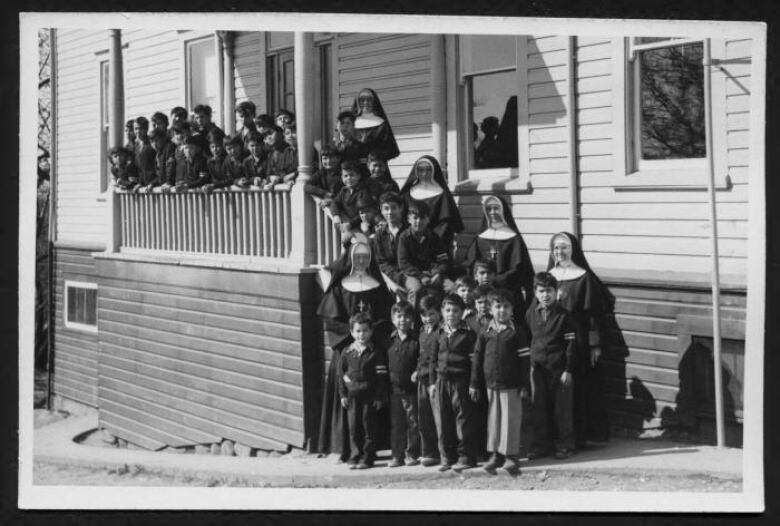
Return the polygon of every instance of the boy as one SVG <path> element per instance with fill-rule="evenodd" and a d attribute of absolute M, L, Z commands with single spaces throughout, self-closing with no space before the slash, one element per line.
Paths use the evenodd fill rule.
<path fill-rule="evenodd" d="M 376 220 L 378 213 L 377 201 L 370 194 L 364 194 L 358 198 L 357 205 L 358 213 L 360 220 L 359 228 L 364 235 L 370 239 L 373 239 L 375 232 Z"/>
<path fill-rule="evenodd" d="M 125 143 L 124 147 L 130 150 L 134 150 L 136 136 L 134 130 L 135 119 L 131 119 L 126 122 L 125 127 Z"/>
<path fill-rule="evenodd" d="M 155 152 L 150 143 L 148 134 L 149 120 L 142 116 L 135 119 L 133 126 L 133 130 L 135 137 L 135 143 L 133 148 L 134 156 L 134 160 L 138 173 L 140 185 L 144 187 L 150 185 L 155 178 Z"/>
<path fill-rule="evenodd" d="M 224 168 L 225 160 L 227 156 L 224 145 L 225 136 L 221 129 L 214 127 L 207 135 L 211 155 L 207 161 L 207 165 L 209 176 L 209 182 L 203 186 L 203 191 L 208 193 L 217 188 L 222 188 L 229 187 L 232 183 L 232 179 L 228 179 L 225 175 Z"/>
<path fill-rule="evenodd" d="M 162 129 L 157 128 L 152 130 L 150 137 L 150 143 L 155 153 L 154 162 L 154 178 L 146 187 L 138 190 L 145 193 L 151 191 L 152 187 L 162 184 L 165 189 L 169 189 L 175 181 L 175 165 L 176 147 L 168 138 L 166 131 Z"/>
<path fill-rule="evenodd" d="M 236 180 L 234 184 L 242 188 L 246 188 L 252 185 L 262 187 L 267 180 L 266 169 L 267 160 L 264 156 L 264 152 L 262 146 L 263 140 L 259 134 L 254 132 L 249 134 L 245 142 L 247 146 L 249 154 L 243 161 L 243 177 Z"/>
<path fill-rule="evenodd" d="M 243 101 L 235 107 L 236 121 L 238 128 L 236 134 L 244 143 L 246 149 L 246 142 L 251 132 L 257 132 L 254 122 L 254 118 L 256 113 L 256 108 L 254 103 L 250 101 Z"/>
<path fill-rule="evenodd" d="M 133 161 L 133 155 L 131 151 L 123 147 L 113 147 L 109 149 L 108 154 L 112 165 L 110 169 L 114 179 L 115 187 L 120 190 L 132 190 L 138 182 L 137 171 Z"/>
<path fill-rule="evenodd" d="M 339 225 L 342 235 L 342 239 L 350 237 L 350 233 L 359 226 L 360 222 L 359 212 L 357 206 L 358 199 L 363 195 L 367 194 L 364 181 L 361 176 L 357 162 L 348 160 L 341 163 L 341 170 L 343 186 L 330 205 L 330 210 L 333 217 L 334 224 Z"/>
<path fill-rule="evenodd" d="M 543 457 L 553 448 L 557 459 L 569 458 L 574 445 L 572 407 L 573 382 L 572 375 L 575 353 L 575 327 L 571 314 L 557 303 L 557 280 L 548 272 L 540 272 L 533 278 L 535 300 L 526 312 L 526 321 L 531 333 L 530 355 L 533 390 L 532 406 L 533 436 L 529 459 Z M 557 430 L 556 437 L 553 430 Z"/>
<path fill-rule="evenodd" d="M 220 129 L 212 121 L 212 109 L 209 105 L 197 104 L 193 110 L 193 135 L 197 135 L 201 136 L 206 140 L 208 133 L 215 129 Z"/>
<path fill-rule="evenodd" d="M 320 207 L 325 208 L 329 206 L 335 196 L 343 186 L 341 179 L 340 162 L 340 155 L 336 149 L 329 145 L 324 145 L 320 153 L 320 161 L 321 166 L 304 185 L 304 192 L 321 198 Z"/>
<path fill-rule="evenodd" d="M 275 124 L 274 119 L 270 115 L 266 114 L 262 114 L 255 117 L 254 121 L 257 132 L 262 136 L 264 136 L 272 129 Z"/>
<path fill-rule="evenodd" d="M 468 316 L 466 320 L 470 327 L 477 333 L 488 325 L 491 319 L 488 298 L 489 294 L 495 290 L 491 285 L 483 284 L 476 287 L 473 294 L 474 302 L 474 309 L 473 314 Z"/>
<path fill-rule="evenodd" d="M 464 307 L 462 299 L 454 293 L 448 293 L 441 302 L 442 327 L 433 346 L 429 371 L 429 380 L 432 384 L 429 388 L 430 398 L 436 397 L 439 406 L 440 424 L 438 439 L 441 464 L 439 471 L 446 471 L 451 468 L 457 473 L 476 466 L 474 404 L 469 395 L 469 385 L 471 374 L 471 354 L 475 347 L 476 336 L 462 320 Z"/>
<path fill-rule="evenodd" d="M 403 200 L 398 193 L 387 192 L 380 197 L 380 210 L 384 223 L 376 228 L 372 242 L 372 251 L 381 272 L 402 288 L 403 278 L 398 261 L 398 245 L 399 237 L 406 227 L 402 217 Z M 399 289 L 403 295 L 407 291 Z"/>
<path fill-rule="evenodd" d="M 180 123 L 188 123 L 188 117 L 187 110 L 182 107 L 173 107 L 170 112 L 170 122 L 169 135 L 172 140 L 173 138 L 173 130 L 174 126 Z"/>
<path fill-rule="evenodd" d="M 520 441 L 523 399 L 528 397 L 529 366 L 528 361 L 530 353 L 526 334 L 514 324 L 513 297 L 509 291 L 499 289 L 491 293 L 488 298 L 492 320 L 478 335 L 473 356 L 469 394 L 474 403 L 478 402 L 483 388 L 486 390 L 488 409 L 487 432 L 487 449 L 492 455 L 483 468 L 491 474 L 499 467 L 511 474 L 517 474 L 519 466 Z"/>
<path fill-rule="evenodd" d="M 229 186 L 233 185 L 236 189 L 248 187 L 249 183 L 245 176 L 243 165 L 244 156 L 243 151 L 244 142 L 238 134 L 231 137 L 226 136 L 223 142 L 227 156 L 223 164 L 223 179 Z"/>
<path fill-rule="evenodd" d="M 150 121 L 151 123 L 151 130 L 160 129 L 167 134 L 168 130 L 169 120 L 167 116 L 163 113 L 158 111 L 153 114 Z"/>
<path fill-rule="evenodd" d="M 285 142 L 284 135 L 284 130 L 278 126 L 274 125 L 268 133 L 264 137 L 265 146 L 267 151 L 266 165 L 267 181 L 264 190 L 271 190 L 274 186 L 282 181 L 282 176 L 280 173 L 283 169 L 283 154 L 289 145 Z"/>
<path fill-rule="evenodd" d="M 297 145 L 297 132 L 294 124 L 291 124 L 284 128 L 284 139 L 286 146 L 279 157 L 278 162 L 273 168 L 278 175 L 281 176 L 283 182 L 288 183 L 294 182 L 297 176 L 298 160 Z M 312 162 L 316 162 L 316 150 L 312 158 Z"/>
<path fill-rule="evenodd" d="M 419 355 L 419 345 L 418 336 L 413 327 L 413 320 L 416 314 L 412 305 L 404 300 L 393 305 L 391 309 L 391 319 L 395 329 L 391 335 L 387 346 L 388 368 L 391 387 L 390 405 L 391 417 L 391 441 L 392 457 L 389 467 L 411 466 L 419 464 L 420 444 L 418 429 L 418 408 L 416 387 L 414 382 Z"/>
<path fill-rule="evenodd" d="M 491 286 L 495 286 L 496 272 L 496 266 L 494 260 L 478 259 L 473 263 L 473 276 L 479 286 L 486 284 Z"/>
<path fill-rule="evenodd" d="M 366 156 L 365 146 L 361 142 L 357 141 L 354 135 L 355 129 L 354 125 L 356 117 L 350 110 L 340 112 L 337 118 L 338 125 L 333 143 L 333 145 L 340 153 L 344 160 L 352 160 L 363 161 Z"/>
<path fill-rule="evenodd" d="M 183 149 L 183 157 L 178 160 L 176 164 L 176 171 L 175 190 L 177 193 L 200 187 L 209 182 L 208 175 L 208 169 L 206 159 L 201 150 L 200 141 L 195 137 L 188 137 L 185 141 Z"/>
<path fill-rule="evenodd" d="M 451 285 L 445 277 L 449 264 L 449 256 L 447 248 L 436 234 L 427 228 L 429 213 L 429 209 L 425 202 L 414 202 L 408 207 L 407 214 L 408 229 L 401 233 L 398 243 L 398 263 L 400 270 L 404 277 L 403 287 L 408 291 L 408 299 L 412 304 L 416 304 L 417 294 L 423 285 L 429 285 L 440 286 L 443 282 L 446 288 Z"/>
<path fill-rule="evenodd" d="M 283 129 L 283 130 L 292 125 L 294 125 L 295 117 L 293 113 L 286 109 L 283 108 L 276 112 L 275 117 L 275 125 Z"/>
<path fill-rule="evenodd" d="M 433 384 L 430 377 L 430 370 L 433 358 L 433 348 L 439 333 L 440 312 L 441 306 L 439 298 L 434 295 L 425 295 L 420 301 L 419 313 L 422 324 L 422 329 L 419 333 L 419 356 L 415 379 L 417 383 L 418 407 L 418 421 L 421 443 L 422 465 L 426 467 L 437 465 L 440 461 L 438 445 L 438 429 L 440 429 L 439 410 L 438 403 L 435 397 L 430 396 L 429 391 Z"/>
<path fill-rule="evenodd" d="M 391 191 L 396 193 L 400 192 L 399 186 L 390 175 L 386 162 L 375 152 L 369 152 L 367 158 L 368 170 L 370 174 L 369 183 L 369 187 L 372 195 L 378 198 L 383 194 Z"/>
<path fill-rule="evenodd" d="M 377 422 L 376 413 L 384 404 L 387 394 L 387 362 L 385 353 L 375 347 L 371 341 L 372 331 L 372 319 L 367 313 L 360 312 L 353 315 L 349 321 L 350 333 L 354 341 L 342 354 L 339 364 L 340 375 L 339 384 L 340 403 L 347 411 L 351 450 L 351 455 L 348 462 L 350 469 L 366 469 L 372 467 L 374 460 Z"/>
<path fill-rule="evenodd" d="M 458 278 L 454 283 L 453 290 L 463 301 L 466 307 L 464 313 L 464 319 L 476 333 L 480 332 L 472 327 L 469 319 L 475 317 L 476 311 L 474 304 L 474 295 L 477 285 L 475 280 L 471 277 L 466 275 Z"/>

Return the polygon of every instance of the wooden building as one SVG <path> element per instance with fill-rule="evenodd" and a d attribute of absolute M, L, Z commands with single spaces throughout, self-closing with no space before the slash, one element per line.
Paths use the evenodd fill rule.
<path fill-rule="evenodd" d="M 360 88 L 372 87 L 379 95 L 402 151 L 389 167 L 400 182 L 419 156 L 430 154 L 441 160 L 467 223 L 467 234 L 457 238 L 463 246 L 481 222 L 481 197 L 494 192 L 507 198 L 538 270 L 546 268 L 549 239 L 562 229 L 578 234 L 592 266 L 617 297 L 615 334 L 604 356 L 612 424 L 635 429 L 680 423 L 707 424 L 712 416 L 710 253 L 705 161 L 712 155 L 716 176 L 728 418 L 737 430 L 741 422 L 747 265 L 748 185 L 755 176 L 749 164 L 751 40 L 712 39 L 712 99 L 713 149 L 684 157 L 656 152 L 648 156 L 639 124 L 647 103 L 643 65 L 674 52 L 699 56 L 703 41 L 540 35 L 485 36 L 467 35 L 202 31 L 96 30 L 53 29 L 54 114 L 53 147 L 55 310 L 53 389 L 57 398 L 98 409 L 100 425 L 129 442 L 153 449 L 232 440 L 256 448 L 304 447 L 317 431 L 324 344 L 315 311 L 320 292 L 315 279 L 315 268 L 335 257 L 337 247 L 330 220 L 297 185 L 274 194 L 246 191 L 205 195 L 117 194 L 110 191 L 105 150 L 110 144 L 121 144 L 124 120 L 180 106 L 210 103 L 218 125 L 233 132 L 235 103 L 249 98 L 268 113 L 285 106 L 296 113 L 299 144 L 320 145 L 331 138 L 336 113 L 350 106 Z M 479 168 L 471 123 L 483 121 L 487 111 L 499 118 L 512 97 L 516 105 L 516 159 L 507 166 Z M 310 148 L 300 147 L 300 178 L 311 174 Z"/>

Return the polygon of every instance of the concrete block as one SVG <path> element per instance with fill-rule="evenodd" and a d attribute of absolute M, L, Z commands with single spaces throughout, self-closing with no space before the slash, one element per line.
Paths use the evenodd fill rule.
<path fill-rule="evenodd" d="M 213 455 L 220 455 L 221 453 L 221 449 L 219 444 L 217 443 L 213 443 L 210 447 L 210 453 Z"/>
<path fill-rule="evenodd" d="M 195 445 L 195 454 L 203 455 L 211 453 L 210 452 L 210 448 L 208 445 L 198 444 L 199 445 Z"/>
<path fill-rule="evenodd" d="M 226 456 L 235 456 L 234 444 L 231 440 L 223 440 L 220 446 L 221 451 L 221 455 Z"/>
<path fill-rule="evenodd" d="M 234 443 L 234 452 L 236 456 L 243 457 L 249 457 L 254 456 L 256 450 L 250 447 L 240 443 Z"/>

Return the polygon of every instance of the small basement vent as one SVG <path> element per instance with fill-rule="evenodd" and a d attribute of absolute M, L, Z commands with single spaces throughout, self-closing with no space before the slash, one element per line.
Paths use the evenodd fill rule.
<path fill-rule="evenodd" d="M 65 302 L 66 308 L 64 313 L 65 319 L 65 326 L 70 329 L 92 332 L 97 332 L 97 283 L 69 281 L 65 281 Z"/>

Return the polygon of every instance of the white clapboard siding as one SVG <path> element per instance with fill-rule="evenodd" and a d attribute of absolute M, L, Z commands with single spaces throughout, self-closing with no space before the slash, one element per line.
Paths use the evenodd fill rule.
<path fill-rule="evenodd" d="M 405 179 L 416 159 L 431 152 L 430 35 L 380 34 L 340 34 L 337 40 L 338 76 L 338 110 L 351 108 L 354 99 L 362 88 L 371 88 L 376 91 L 391 124 L 402 155 L 389 163 L 393 176 L 400 182 Z"/>
<path fill-rule="evenodd" d="M 98 54 L 109 49 L 109 30 L 58 29 L 56 35 L 56 82 L 53 95 L 57 101 L 57 111 L 55 117 L 56 149 L 53 153 L 56 159 L 57 178 L 56 238 L 61 241 L 78 242 L 89 244 L 104 243 L 104 222 L 103 203 L 96 201 L 99 185 L 98 161 L 100 157 L 99 62 L 107 58 L 107 54 Z M 72 206 L 77 203 L 83 206 Z"/>
<path fill-rule="evenodd" d="M 168 115 L 174 106 L 185 106 L 184 93 L 184 80 L 182 76 L 184 56 L 182 43 L 175 31 L 154 32 L 150 31 L 123 32 L 123 43 L 127 43 L 127 47 L 124 51 L 125 71 L 124 83 L 125 93 L 125 115 L 127 119 L 143 116 L 150 118 L 153 113 L 159 111 Z"/>
<path fill-rule="evenodd" d="M 264 108 L 266 104 L 265 73 L 265 32 L 237 32 L 234 41 L 234 64 L 235 98 L 237 103 L 244 100 L 251 100 L 260 108 Z"/>

